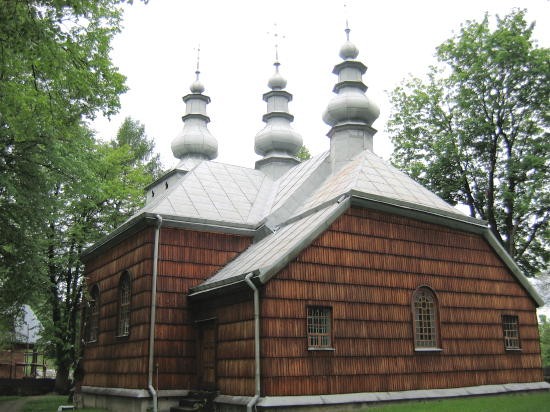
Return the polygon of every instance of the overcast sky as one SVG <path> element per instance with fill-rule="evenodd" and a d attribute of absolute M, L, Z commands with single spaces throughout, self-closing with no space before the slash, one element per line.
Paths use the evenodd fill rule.
<path fill-rule="evenodd" d="M 207 110 L 211 120 L 209 128 L 218 141 L 219 151 L 217 161 L 251 167 L 259 157 L 253 152 L 254 136 L 265 126 L 261 119 L 267 108 L 261 96 L 267 91 L 267 81 L 274 71 L 274 23 L 279 34 L 280 73 L 288 80 L 287 90 L 294 95 L 289 111 L 296 117 L 293 126 L 302 136 L 311 153 L 317 154 L 328 149 L 327 127 L 320 117 L 331 97 L 336 78 L 331 69 L 340 61 L 338 51 L 345 38 L 345 22 L 347 17 L 351 31 L 350 38 L 360 50 L 358 59 L 369 67 L 363 81 L 369 86 L 367 93 L 381 107 L 381 117 L 372 125 L 379 131 L 375 137 L 375 152 L 386 159 L 391 154 L 391 145 L 384 128 L 391 108 L 387 93 L 409 74 L 422 75 L 434 61 L 435 47 L 459 31 L 461 23 L 467 20 L 482 20 L 484 13 L 505 15 L 515 7 L 527 8 L 529 21 L 536 20 L 535 38 L 546 48 L 550 42 L 550 3 L 546 0 L 525 0 L 397 1 L 271 0 L 232 0 L 150 0 L 147 5 L 135 0 L 134 5 L 126 7 L 122 31 L 115 39 L 111 53 L 114 63 L 127 78 L 128 92 L 121 97 L 122 111 L 109 122 L 105 118 L 92 125 L 103 139 L 113 138 L 123 119 L 128 115 L 144 124 L 148 135 L 154 139 L 165 168 L 173 167 L 175 162 L 170 149 L 171 142 L 183 125 L 181 118 L 185 109 L 181 97 L 188 93 L 195 74 L 197 45 L 201 47 L 200 62 L 201 78 L 212 101 Z"/>

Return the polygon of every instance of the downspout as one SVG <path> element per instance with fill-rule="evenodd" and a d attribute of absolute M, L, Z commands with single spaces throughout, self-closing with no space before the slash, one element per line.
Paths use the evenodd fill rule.
<path fill-rule="evenodd" d="M 153 399 L 153 412 L 158 412 L 158 399 L 157 392 L 153 386 L 154 360 L 154 344 L 155 334 L 156 312 L 156 301 L 157 283 L 158 265 L 159 245 L 160 231 L 162 223 L 162 218 L 160 215 L 156 215 L 157 224 L 155 229 L 154 246 L 152 277 L 151 304 L 150 325 L 149 348 L 148 379 L 148 389 Z"/>
<path fill-rule="evenodd" d="M 254 312 L 255 344 L 255 396 L 251 399 L 247 405 L 247 412 L 252 412 L 260 397 L 261 390 L 260 359 L 260 312 L 259 291 L 251 280 L 253 273 L 250 273 L 245 276 L 245 281 L 253 291 L 254 295 Z"/>

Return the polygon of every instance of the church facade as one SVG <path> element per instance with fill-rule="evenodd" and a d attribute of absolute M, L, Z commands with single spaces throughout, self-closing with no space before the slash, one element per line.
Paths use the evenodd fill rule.
<path fill-rule="evenodd" d="M 253 169 L 215 162 L 218 143 L 208 130 L 207 97 L 198 76 L 185 100 L 184 130 L 173 140 L 172 149 L 179 165 L 148 187 L 146 206 L 124 224 L 84 253 L 90 301 L 86 319 L 82 391 L 84 405 L 131 411 L 168 410 L 195 390 L 211 391 L 217 410 L 337 409 L 356 404 L 387 400 L 455 396 L 550 388 L 543 381 L 536 310 L 543 303 L 519 269 L 488 229 L 486 222 L 467 217 L 373 153 L 374 122 L 380 111 L 368 97 L 362 76 L 367 71 L 349 37 L 340 50 L 341 61 L 333 68 L 338 79 L 323 118 L 329 126 L 330 150 L 300 163 L 295 157 L 303 142 L 291 125 L 293 118 L 288 109 L 291 98 L 277 63 L 263 98 L 267 104 L 266 127 L 255 136 L 255 152 L 262 156 Z"/>

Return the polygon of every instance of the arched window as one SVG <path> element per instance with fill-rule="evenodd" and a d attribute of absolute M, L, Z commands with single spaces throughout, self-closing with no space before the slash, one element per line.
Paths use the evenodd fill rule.
<path fill-rule="evenodd" d="M 125 271 L 121 276 L 119 283 L 118 294 L 118 315 L 117 336 L 128 336 L 130 328 L 130 314 L 131 292 L 131 281 L 129 272 Z"/>
<path fill-rule="evenodd" d="M 99 328 L 99 288 L 97 285 L 93 285 L 90 290 L 87 312 L 86 339 L 87 342 L 96 342 L 98 338 Z"/>
<path fill-rule="evenodd" d="M 412 304 L 414 327 L 414 342 L 416 350 L 431 349 L 439 349 L 438 328 L 438 314 L 437 301 L 434 293 L 428 287 L 421 287 L 414 292 Z"/>

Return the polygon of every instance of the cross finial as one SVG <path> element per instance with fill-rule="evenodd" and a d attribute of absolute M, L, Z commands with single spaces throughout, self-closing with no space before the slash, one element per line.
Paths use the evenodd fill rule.
<path fill-rule="evenodd" d="M 279 41 L 279 37 L 285 38 L 285 36 L 279 36 L 278 28 L 277 27 L 277 23 L 274 23 L 274 27 L 273 32 L 268 32 L 268 34 L 273 34 L 275 53 L 275 61 L 274 65 L 275 65 L 277 72 L 278 70 L 279 65 L 280 66 L 278 53 Z"/>
<path fill-rule="evenodd" d="M 344 9 L 346 17 L 346 30 L 345 28 L 346 36 L 346 40 L 349 41 L 349 35 L 350 31 L 348 19 L 348 14 L 347 3 L 344 3 Z"/>
<path fill-rule="evenodd" d="M 197 55 L 196 72 L 196 79 L 199 80 L 200 68 L 200 43 L 195 50 L 197 51 Z"/>

